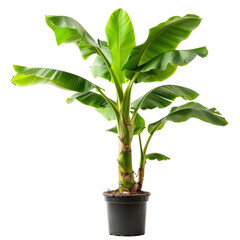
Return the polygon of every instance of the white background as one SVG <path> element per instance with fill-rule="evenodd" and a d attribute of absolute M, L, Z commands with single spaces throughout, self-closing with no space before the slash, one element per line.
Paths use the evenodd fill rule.
<path fill-rule="evenodd" d="M 106 189 L 117 189 L 117 137 L 111 133 L 105 132 L 106 129 L 112 127 L 114 123 L 108 122 L 98 113 L 94 109 L 76 102 L 68 105 L 65 99 L 73 94 L 50 86 L 40 86 L 21 88 L 14 86 L 10 81 L 14 73 L 12 64 L 34 67 L 46 67 L 59 69 L 78 74 L 105 88 L 107 93 L 114 90 L 107 81 L 92 78 L 89 68 L 93 58 L 83 62 L 78 48 L 73 45 L 57 46 L 53 32 L 46 24 L 44 19 L 45 15 L 68 15 L 79 21 L 95 39 L 105 39 L 104 31 L 106 22 L 113 11 L 118 8 L 123 8 L 130 14 L 135 30 L 137 44 L 141 44 L 147 37 L 148 29 L 176 14 L 180 16 L 190 13 L 199 15 L 204 20 L 187 40 L 180 44 L 178 49 L 188 49 L 204 46 L 208 46 L 209 56 L 204 59 L 196 59 L 186 67 L 179 68 L 173 77 L 164 83 L 179 84 L 193 89 L 201 94 L 197 101 L 210 108 L 214 106 L 225 116 L 229 123 L 226 127 L 215 126 L 193 119 L 185 123 L 167 123 L 164 129 L 156 133 L 149 147 L 149 152 L 160 152 L 172 158 L 168 162 L 147 162 L 144 189 L 152 193 L 148 206 L 146 234 L 138 239 L 165 240 L 240 239 L 240 204 L 239 109 L 239 39 L 239 8 L 236 1 L 189 1 L 185 0 L 159 1 L 150 0 L 146 1 L 91 1 L 52 1 L 48 0 L 34 1 L 6 1 L 1 7 L 0 21 L 1 25 L 0 50 L 1 68 L 0 93 L 0 240 L 8 240 L 115 239 L 108 235 L 106 209 L 102 194 Z M 148 124 L 159 119 L 170 109 L 141 112 Z M 147 84 L 138 84 L 133 93 L 133 98 L 140 97 L 144 92 L 161 83 Z M 134 167 L 136 172 L 139 158 L 137 141 L 133 142 Z M 182 104 L 184 100 L 176 100 L 175 105 Z"/>

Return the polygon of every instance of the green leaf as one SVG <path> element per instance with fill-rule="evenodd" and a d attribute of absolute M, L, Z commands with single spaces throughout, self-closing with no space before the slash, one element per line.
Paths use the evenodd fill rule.
<path fill-rule="evenodd" d="M 86 92 L 94 88 L 100 88 L 96 86 L 96 85 L 81 77 L 70 73 L 52 69 L 44 68 L 28 68 L 23 66 L 13 65 L 14 69 L 17 73 L 17 74 L 12 80 L 13 83 L 19 86 L 26 86 L 38 84 L 49 84 L 62 88 L 69 90 L 80 92 Z"/>
<path fill-rule="evenodd" d="M 193 60 L 196 56 L 205 57 L 207 56 L 208 52 L 206 48 L 207 47 L 200 47 L 202 48 L 198 48 L 189 50 L 172 50 L 159 55 L 154 58 L 146 63 L 136 68 L 131 71 L 125 71 L 126 77 L 131 77 L 133 73 L 138 72 L 140 73 L 135 81 L 135 83 L 144 82 L 149 82 L 162 81 L 168 78 L 173 75 L 177 68 L 177 66 L 184 66 L 186 65 Z"/>
<path fill-rule="evenodd" d="M 159 161 L 165 160 L 169 160 L 170 158 L 162 154 L 158 153 L 150 153 L 152 154 L 147 154 L 145 158 L 150 160 L 154 160 L 157 159 Z"/>
<path fill-rule="evenodd" d="M 178 107 L 173 107 L 168 115 L 158 121 L 153 123 L 148 126 L 148 130 L 150 134 L 152 134 L 156 131 L 162 129 L 166 122 L 169 121 L 178 122 L 182 122 L 186 121 L 191 118 L 196 118 L 201 120 L 215 125 L 224 126 L 228 124 L 228 123 L 215 108 L 208 109 L 202 105 L 198 103 L 194 102 L 189 102 L 189 103 L 182 105 Z"/>
<path fill-rule="evenodd" d="M 111 128 L 106 130 L 107 131 L 117 134 L 118 134 L 117 126 L 115 126 Z"/>
<path fill-rule="evenodd" d="M 57 43 L 59 45 L 63 43 L 73 43 L 77 44 L 81 52 L 84 59 L 86 59 L 91 55 L 97 53 L 98 55 L 98 50 L 96 49 L 101 49 L 101 50 L 109 61 L 110 63 L 111 61 L 111 53 L 109 49 L 103 44 L 99 45 L 90 35 L 84 28 L 82 25 L 72 18 L 65 16 L 58 16 L 48 15 L 50 16 L 46 16 L 46 22 L 49 27 L 54 31 Z"/>
<path fill-rule="evenodd" d="M 108 104 L 106 100 L 99 94 L 89 91 L 85 93 L 77 93 L 73 95 L 69 98 L 67 99 L 67 103 L 72 103 L 75 99 L 84 104 L 87 105 L 97 108 L 105 107 L 109 105 Z"/>
<path fill-rule="evenodd" d="M 141 133 L 145 128 L 145 120 L 139 115 L 141 114 L 137 114 L 135 118 L 135 120 L 133 126 L 133 135 L 137 135 Z M 118 126 L 115 126 L 111 128 L 106 131 L 112 132 L 118 134 L 117 127 Z"/>
<path fill-rule="evenodd" d="M 108 107 L 100 108 L 96 108 L 96 111 L 103 115 L 105 118 L 106 119 L 109 121 L 116 120 L 116 117 L 111 107 L 107 106 Z"/>
<path fill-rule="evenodd" d="M 115 115 L 113 111 L 106 100 L 105 101 L 104 97 L 99 94 L 89 91 L 90 92 L 82 93 L 77 93 L 72 96 L 69 98 L 67 100 L 68 103 L 72 103 L 75 100 L 77 100 L 82 103 L 89 106 L 95 107 L 96 110 L 100 113 L 108 120 L 114 120 L 116 119 Z M 115 102 L 111 100 L 114 104 L 115 104 Z"/>
<path fill-rule="evenodd" d="M 112 54 L 112 68 L 115 73 L 118 80 L 122 83 L 126 82 L 125 78 L 124 73 L 122 70 L 123 65 L 126 61 L 130 53 L 130 52 L 135 45 L 135 38 L 134 31 L 131 20 L 127 12 L 121 9 L 117 9 L 117 10 L 113 12 L 108 21 L 106 27 L 105 31 L 108 42 L 108 44 Z"/>
<path fill-rule="evenodd" d="M 94 62 L 93 63 L 92 67 L 91 65 L 91 70 L 93 77 L 100 77 L 108 80 L 111 81 L 111 75 L 106 65 L 102 59 L 99 55 L 97 55 Z"/>
<path fill-rule="evenodd" d="M 162 108 L 166 107 L 171 104 L 173 100 L 177 97 L 181 97 L 186 100 L 192 100 L 198 97 L 198 93 L 188 88 L 183 87 L 175 85 L 162 85 L 162 86 L 155 88 L 151 90 L 147 93 L 133 102 L 131 105 L 132 108 L 136 110 L 140 108 L 144 110 L 147 109 L 152 109 L 158 107 L 158 108 Z"/>
<path fill-rule="evenodd" d="M 82 25 L 72 18 L 65 16 L 59 16 L 47 15 L 45 19 L 48 26 L 54 31 L 56 38 L 57 44 L 59 45 L 63 43 L 78 43 L 81 41 L 85 40 L 89 44 L 97 46 L 97 44 L 94 40 L 84 28 Z"/>
<path fill-rule="evenodd" d="M 123 95 L 122 88 L 119 82 L 111 68 L 111 64 L 112 60 L 111 53 L 110 49 L 107 46 L 106 42 L 99 40 L 97 44 L 86 30 L 78 22 L 71 18 L 64 16 L 46 16 L 46 21 L 49 26 L 55 33 L 56 38 L 58 44 L 65 43 L 76 43 L 81 51 L 83 58 L 86 59 L 91 55 L 96 53 L 102 58 L 111 74 L 112 80 L 116 86 L 118 97 L 121 101 Z"/>
<path fill-rule="evenodd" d="M 170 63 L 177 66 L 184 66 L 186 65 L 193 60 L 196 56 L 205 57 L 207 56 L 208 52 L 205 46 L 200 48 L 188 50 L 175 50 L 169 51 L 159 55 L 148 62 L 134 69 L 133 71 L 138 72 L 146 72 L 155 69 L 162 71 L 165 71 Z"/>
<path fill-rule="evenodd" d="M 141 133 L 145 128 L 145 120 L 139 115 L 141 114 L 137 114 L 134 121 L 133 128 L 133 135 L 137 135 Z"/>
<path fill-rule="evenodd" d="M 177 68 L 177 66 L 170 63 L 169 63 L 166 69 L 167 70 L 160 71 L 162 70 L 156 70 L 158 69 L 151 70 L 147 72 L 142 72 L 140 73 L 135 81 L 135 83 L 146 82 L 152 82 L 163 81 L 167 79 L 172 76 L 175 72 Z"/>
<path fill-rule="evenodd" d="M 189 14 L 183 17 L 176 16 L 169 19 L 165 22 L 161 23 L 155 27 L 150 29 L 148 37 L 145 43 L 134 48 L 133 49 L 128 60 L 122 69 L 132 70 L 141 65 L 147 62 L 153 58 L 161 54 L 171 50 L 175 50 L 181 41 L 185 40 L 190 34 L 200 23 L 201 19 L 195 15 Z"/>

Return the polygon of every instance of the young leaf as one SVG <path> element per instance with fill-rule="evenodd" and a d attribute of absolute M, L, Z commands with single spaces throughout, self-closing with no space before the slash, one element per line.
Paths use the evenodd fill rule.
<path fill-rule="evenodd" d="M 133 102 L 131 105 L 132 108 L 136 110 L 140 108 L 144 110 L 147 109 L 152 109 L 156 107 L 161 108 L 167 107 L 167 106 L 171 104 L 173 100 L 177 97 L 181 97 L 186 100 L 192 100 L 198 97 L 198 93 L 188 88 L 183 87 L 175 85 L 162 85 L 162 86 L 155 88 L 151 90 L 147 93 Z"/>
<path fill-rule="evenodd" d="M 64 89 L 69 90 L 80 92 L 86 92 L 92 89 L 97 87 L 96 85 L 81 77 L 70 73 L 52 69 L 44 68 L 28 68 L 23 66 L 13 65 L 14 69 L 17 73 L 17 74 L 12 80 L 13 83 L 19 86 L 26 86 L 38 84 L 50 84 Z"/>
<path fill-rule="evenodd" d="M 108 44 L 112 54 L 112 68 L 115 73 L 117 78 L 118 78 L 119 82 L 124 83 L 125 81 L 126 83 L 124 74 L 122 70 L 122 66 L 126 61 L 129 55 L 131 50 L 135 45 L 135 38 L 134 31 L 131 20 L 127 12 L 121 9 L 117 9 L 119 10 L 114 11 L 110 17 L 107 23 L 105 31 L 108 42 Z"/>
<path fill-rule="evenodd" d="M 137 46 L 132 50 L 129 58 L 123 68 L 129 70 L 135 69 L 137 67 L 147 62 L 158 55 L 171 50 L 175 50 L 179 43 L 187 38 L 190 34 L 200 23 L 201 19 L 195 15 L 189 14 L 183 17 L 176 16 L 169 19 L 165 22 L 161 23 L 155 27 L 149 30 L 149 34 L 146 42 L 141 45 Z"/>
<path fill-rule="evenodd" d="M 215 125 L 224 126 L 228 124 L 228 123 L 215 108 L 208 109 L 202 105 L 198 103 L 194 102 L 189 102 L 189 103 L 182 105 L 178 107 L 173 107 L 168 115 L 158 121 L 153 123 L 148 126 L 148 131 L 151 135 L 152 134 L 156 131 L 162 129 L 166 122 L 169 121 L 178 122 L 182 122 L 186 121 L 191 118 L 196 118 L 201 120 Z"/>
<path fill-rule="evenodd" d="M 152 154 L 147 154 L 145 158 L 150 160 L 154 160 L 157 159 L 159 161 L 165 160 L 169 160 L 170 158 L 162 154 L 158 153 L 150 153 Z"/>

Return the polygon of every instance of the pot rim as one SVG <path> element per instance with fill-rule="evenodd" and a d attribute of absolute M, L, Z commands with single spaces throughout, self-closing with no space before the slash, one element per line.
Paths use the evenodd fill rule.
<path fill-rule="evenodd" d="M 103 194 L 104 197 L 107 202 L 118 203 L 133 203 L 144 202 L 148 201 L 149 197 L 152 194 L 149 192 L 145 192 L 144 190 L 144 192 L 136 194 L 132 194 L 128 195 L 124 194 L 117 194 L 105 192 Z"/>

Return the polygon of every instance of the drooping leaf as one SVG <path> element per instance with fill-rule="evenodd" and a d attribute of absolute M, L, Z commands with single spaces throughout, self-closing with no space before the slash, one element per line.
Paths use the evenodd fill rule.
<path fill-rule="evenodd" d="M 148 126 L 148 132 L 152 134 L 156 131 L 162 129 L 166 122 L 169 121 L 178 122 L 182 122 L 186 121 L 191 118 L 196 118 L 201 120 L 215 125 L 224 126 L 228 124 L 228 123 L 215 108 L 208 109 L 202 105 L 198 103 L 194 102 L 189 102 L 189 103 L 182 105 L 178 107 L 173 107 L 168 115 L 158 121 L 153 123 Z"/>
<path fill-rule="evenodd" d="M 75 100 L 77 100 L 82 103 L 86 105 L 92 106 L 108 120 L 115 120 L 116 118 L 113 111 L 106 100 L 105 101 L 104 97 L 99 94 L 89 91 L 90 92 L 82 93 L 77 93 L 72 96 L 69 98 L 67 100 L 68 103 L 72 103 Z M 115 104 L 115 102 L 111 100 L 114 104 Z"/>
<path fill-rule="evenodd" d="M 151 70 L 156 69 L 161 71 L 165 71 L 167 68 L 168 64 L 170 64 L 178 66 L 184 66 L 186 65 L 193 60 L 196 56 L 205 57 L 207 56 L 208 52 L 205 46 L 200 48 L 188 50 L 174 50 L 166 52 L 157 56 L 151 60 L 144 64 L 134 69 L 133 71 L 138 72 L 147 72 Z"/>
<path fill-rule="evenodd" d="M 169 62 L 166 69 L 162 71 L 157 69 L 151 70 L 147 72 L 142 72 L 138 74 L 136 81 L 135 79 L 135 83 L 146 82 L 154 82 L 163 81 L 167 79 L 172 76 L 175 72 L 177 68 L 177 66 L 170 63 Z M 132 73 L 133 72 L 129 73 L 132 74 Z"/>
<path fill-rule="evenodd" d="M 72 18 L 65 16 L 58 16 L 48 15 L 50 16 L 46 16 L 46 22 L 49 27 L 54 31 L 57 43 L 59 45 L 63 43 L 73 43 L 77 44 L 81 52 L 84 59 L 86 59 L 91 55 L 97 53 L 98 55 L 98 49 L 99 49 L 103 52 L 107 59 L 111 62 L 111 53 L 108 47 L 104 46 L 104 43 L 99 45 L 90 35 L 84 28 L 82 25 Z"/>
<path fill-rule="evenodd" d="M 141 114 L 137 114 L 134 121 L 133 128 L 133 135 L 137 135 L 141 133 L 145 128 L 145 120 L 139 115 Z M 117 128 L 117 126 L 115 126 L 111 128 L 106 131 L 112 132 L 117 134 L 118 133 Z"/>
<path fill-rule="evenodd" d="M 135 81 L 135 83 L 143 82 L 147 82 L 162 81 L 168 78 L 176 71 L 178 65 L 179 66 L 184 66 L 186 65 L 193 60 L 196 56 L 205 57 L 207 56 L 208 52 L 205 46 L 200 48 L 188 50 L 172 50 L 161 54 L 152 59 L 146 63 L 136 68 L 131 71 L 126 71 L 126 76 L 130 78 L 133 73 L 138 72 L 140 73 Z"/>
<path fill-rule="evenodd" d="M 171 50 L 175 50 L 179 43 L 187 38 L 190 34 L 200 23 L 201 19 L 197 16 L 192 14 L 188 14 L 187 16 L 181 17 L 178 16 L 172 17 L 165 22 L 161 23 L 155 27 L 150 29 L 148 37 L 145 43 L 134 48 L 133 49 L 128 60 L 124 66 L 124 69 L 131 70 L 147 62 L 158 55 Z"/>
<path fill-rule="evenodd" d="M 160 161 L 165 160 L 169 160 L 170 158 L 162 154 L 158 153 L 151 153 L 146 155 L 146 159 L 152 160 L 156 160 Z"/>
<path fill-rule="evenodd" d="M 102 59 L 99 55 L 97 55 L 94 62 L 93 63 L 92 67 L 91 65 L 91 70 L 92 74 L 96 79 L 96 77 L 100 77 L 108 80 L 111 81 L 111 75 L 106 65 Z"/>
<path fill-rule="evenodd" d="M 81 77 L 70 73 L 52 69 L 44 68 L 28 68 L 23 66 L 13 65 L 14 69 L 17 73 L 17 74 L 12 80 L 13 83 L 19 86 L 26 86 L 38 84 L 50 84 L 64 89 L 69 90 L 80 92 L 86 92 L 94 88 L 98 88 L 96 85 Z"/>
<path fill-rule="evenodd" d="M 99 108 L 108 106 L 108 104 L 106 100 L 99 94 L 89 91 L 85 93 L 77 93 L 73 95 L 69 98 L 67 99 L 67 103 L 71 103 L 75 100 L 77 100 L 82 103 L 86 105 L 93 106 L 91 107 Z"/>
<path fill-rule="evenodd" d="M 122 70 L 123 65 L 126 61 L 130 53 L 130 52 L 135 45 L 135 36 L 134 31 L 131 20 L 127 12 L 121 9 L 117 9 L 117 10 L 113 12 L 108 21 L 106 27 L 105 31 L 108 42 L 108 44 L 112 54 L 112 68 L 115 73 L 117 78 L 122 83 L 126 82 L 125 78 L 124 73 Z"/>
<path fill-rule="evenodd" d="M 155 88 L 151 90 L 147 93 L 133 102 L 131 105 L 132 108 L 136 110 L 140 108 L 144 110 L 147 109 L 152 109 L 158 107 L 158 108 L 162 108 L 166 107 L 171 104 L 173 100 L 177 97 L 181 97 L 186 100 L 191 100 L 195 99 L 198 95 L 196 92 L 188 88 L 183 87 L 175 85 L 162 85 L 162 86 Z"/>
<path fill-rule="evenodd" d="M 122 88 L 119 81 L 115 76 L 114 72 L 112 71 L 111 64 L 112 60 L 111 53 L 110 49 L 106 46 L 106 42 L 102 41 L 95 42 L 95 41 L 83 27 L 83 26 L 73 19 L 68 17 L 62 16 L 46 16 L 46 21 L 49 26 L 55 33 L 58 44 L 64 43 L 72 43 L 72 42 L 77 44 L 81 52 L 84 59 L 87 59 L 91 55 L 96 53 L 101 56 L 104 61 L 110 72 L 112 77 L 112 81 L 113 81 L 116 87 L 118 98 L 122 100 L 123 93 Z"/>

